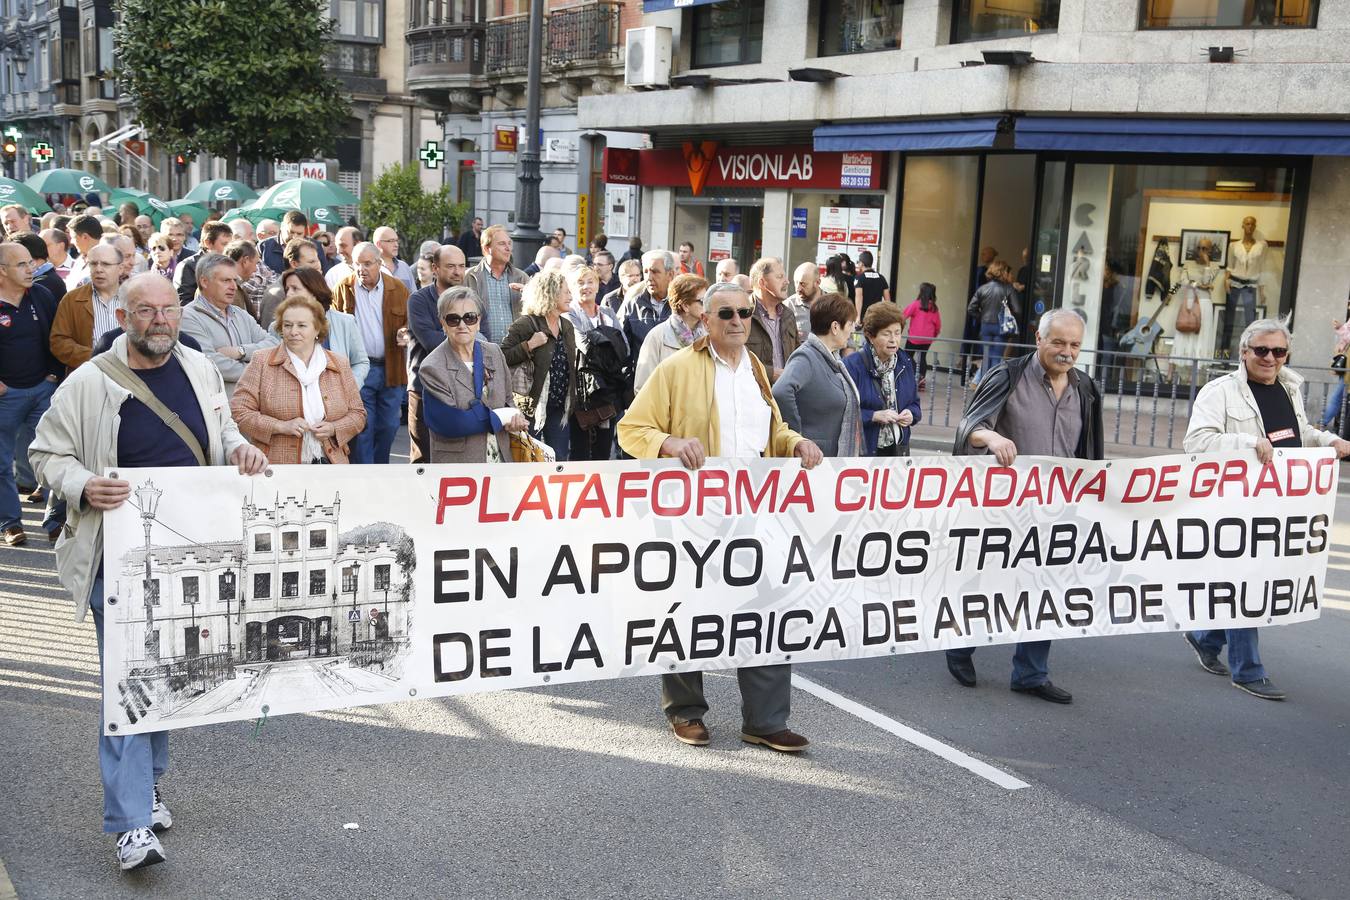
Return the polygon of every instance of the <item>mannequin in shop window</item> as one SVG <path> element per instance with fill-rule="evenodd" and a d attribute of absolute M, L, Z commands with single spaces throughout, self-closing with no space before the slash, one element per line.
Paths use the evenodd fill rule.
<path fill-rule="evenodd" d="M 1190 359 L 1208 360 L 1213 357 L 1216 325 L 1213 296 L 1222 294 L 1223 269 L 1212 259 L 1215 250 L 1212 240 L 1201 237 L 1192 253 L 1178 269 L 1174 304 L 1177 311 L 1177 322 L 1171 352 L 1172 360 L 1171 377 L 1187 380 L 1192 372 Z M 1198 331 L 1182 331 L 1185 320 L 1195 321 L 1198 316 Z"/>
<path fill-rule="evenodd" d="M 1242 220 L 1243 237 L 1231 243 L 1229 248 L 1226 305 L 1220 348 L 1230 358 L 1236 355 L 1233 339 L 1234 332 L 1240 335 L 1241 331 L 1256 318 L 1256 308 L 1260 302 L 1260 279 L 1266 255 L 1267 243 L 1257 235 L 1257 220 L 1249 215 Z M 1242 320 L 1240 325 L 1237 321 L 1240 315 Z"/>

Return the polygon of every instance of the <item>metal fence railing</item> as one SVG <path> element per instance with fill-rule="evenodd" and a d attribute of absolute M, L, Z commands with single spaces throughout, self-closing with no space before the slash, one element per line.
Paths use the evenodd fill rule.
<path fill-rule="evenodd" d="M 1078 367 L 1092 378 L 1103 396 L 1104 437 L 1108 444 L 1156 449 L 1160 451 L 1181 449 L 1196 394 L 1208 381 L 1234 371 L 1235 361 L 1172 357 L 1163 355 L 1143 356 L 1119 352 L 1084 349 L 1079 356 Z M 956 428 L 975 389 L 974 370 L 988 345 L 996 361 L 1030 352 L 1034 344 L 986 344 L 940 338 L 928 350 L 926 387 L 920 394 L 923 417 L 916 434 L 947 437 L 940 430 Z M 1322 427 L 1329 401 L 1334 401 L 1329 429 L 1344 430 L 1350 423 L 1346 392 L 1337 389 L 1341 383 L 1328 368 L 1298 370 L 1305 379 L 1304 398 L 1309 422 Z"/>

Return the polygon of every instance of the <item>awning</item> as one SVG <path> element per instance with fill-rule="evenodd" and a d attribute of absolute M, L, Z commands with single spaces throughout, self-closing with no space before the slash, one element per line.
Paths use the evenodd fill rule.
<path fill-rule="evenodd" d="M 1209 119 L 1022 117 L 1016 120 L 1014 147 L 1019 150 L 1043 150 L 1197 154 L 1214 155 L 1247 154 L 1255 155 L 1350 156 L 1350 121 L 1332 120 Z"/>
<path fill-rule="evenodd" d="M 643 13 L 651 13 L 695 6 L 711 4 L 720 0 L 643 0 Z"/>
<path fill-rule="evenodd" d="M 918 120 L 902 120 L 880 123 L 857 123 L 819 126 L 814 132 L 814 149 L 818 151 L 924 151 L 989 148 L 993 146 L 1005 117 L 958 117 Z"/>

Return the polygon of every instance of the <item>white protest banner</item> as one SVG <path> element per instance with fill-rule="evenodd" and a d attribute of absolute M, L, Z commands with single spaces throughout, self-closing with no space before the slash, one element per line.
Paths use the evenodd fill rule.
<path fill-rule="evenodd" d="M 105 517 L 105 720 L 109 733 L 123 734 L 406 699 L 700 669 L 865 657 L 1029 640 L 1293 623 L 1319 616 L 1338 472 L 1330 451 L 1285 450 L 1266 468 L 1249 455 L 1174 456 L 1096 463 L 1024 457 L 1007 469 L 982 458 L 831 459 L 807 473 L 793 460 L 715 461 L 693 473 L 668 460 L 546 465 L 277 467 L 269 477 L 246 478 L 229 468 L 124 470 L 133 500 Z"/>

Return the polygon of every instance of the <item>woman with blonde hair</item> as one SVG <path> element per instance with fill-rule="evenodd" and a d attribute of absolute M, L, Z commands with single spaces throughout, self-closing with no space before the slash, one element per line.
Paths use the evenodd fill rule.
<path fill-rule="evenodd" d="M 606 460 L 610 458 L 614 425 L 620 410 L 626 406 L 632 394 L 627 341 L 613 312 L 598 302 L 600 283 L 599 274 L 579 257 L 567 257 L 581 262 L 568 265 L 565 260 L 564 271 L 572 298 L 568 314 L 577 334 L 578 355 L 577 391 L 571 425 L 569 457 L 574 460 Z"/>
<path fill-rule="evenodd" d="M 572 301 L 566 278 L 560 271 L 540 272 L 530 280 L 522 293 L 522 315 L 510 327 L 500 346 L 512 371 L 511 383 L 516 405 L 530 422 L 532 435 L 552 448 L 558 461 L 568 460 L 570 444 L 570 420 L 576 385 L 576 331 L 566 315 Z"/>
<path fill-rule="evenodd" d="M 634 380 L 634 391 L 639 390 L 661 362 L 706 334 L 702 319 L 704 310 L 703 295 L 708 286 L 707 280 L 695 274 L 681 274 L 674 277 L 668 288 L 667 299 L 671 315 L 651 329 L 644 340 L 638 356 Z"/>
<path fill-rule="evenodd" d="M 231 399 L 231 412 L 241 432 L 266 454 L 271 464 L 324 463 L 349 463 L 348 444 L 365 427 L 366 415 L 359 388 L 346 358 L 321 346 L 329 329 L 322 305 L 309 293 L 294 293 L 282 300 L 276 311 L 276 324 L 284 342 L 270 351 L 254 354 Z"/>

